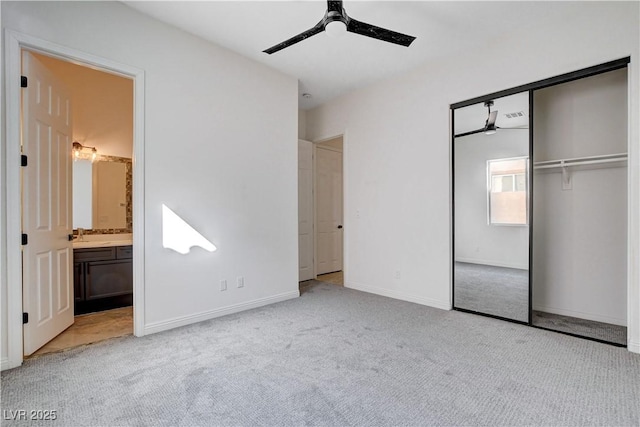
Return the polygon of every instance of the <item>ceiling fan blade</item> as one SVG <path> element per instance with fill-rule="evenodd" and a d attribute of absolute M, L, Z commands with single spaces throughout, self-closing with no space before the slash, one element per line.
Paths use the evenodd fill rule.
<path fill-rule="evenodd" d="M 416 37 L 411 36 L 400 33 L 355 20 L 356 19 L 350 18 L 347 27 L 347 31 L 361 35 L 396 44 L 407 47 L 414 41 Z"/>
<path fill-rule="evenodd" d="M 454 137 L 459 138 L 457 137 L 462 137 L 485 132 L 485 128 L 481 129 L 479 129 L 463 133 L 454 135 Z"/>
<path fill-rule="evenodd" d="M 321 21 L 310 29 L 291 38 L 285 41 L 271 47 L 263 51 L 263 52 L 268 54 L 272 54 L 297 43 L 321 32 L 324 31 L 323 21 Z"/>
<path fill-rule="evenodd" d="M 487 120 L 486 126 L 487 128 L 494 127 L 495 127 L 495 123 L 497 118 L 498 111 L 497 110 L 495 111 L 490 112 L 489 116 Z"/>
<path fill-rule="evenodd" d="M 341 14 L 343 10 L 343 4 L 342 6 L 343 1 L 334 1 L 328 0 L 327 3 L 327 11 L 330 12 L 337 12 Z"/>

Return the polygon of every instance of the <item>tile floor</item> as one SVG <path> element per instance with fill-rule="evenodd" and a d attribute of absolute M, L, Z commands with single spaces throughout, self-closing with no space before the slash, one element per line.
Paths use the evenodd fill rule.
<path fill-rule="evenodd" d="M 100 312 L 75 316 L 75 320 L 74 324 L 29 357 L 36 357 L 41 355 L 65 350 L 79 346 L 93 343 L 116 337 L 133 334 L 133 307 L 129 306 Z"/>
<path fill-rule="evenodd" d="M 344 284 L 344 278 L 343 271 L 339 271 L 337 272 L 336 272 L 320 275 L 317 276 L 317 280 L 320 281 L 337 285 L 343 286 Z"/>

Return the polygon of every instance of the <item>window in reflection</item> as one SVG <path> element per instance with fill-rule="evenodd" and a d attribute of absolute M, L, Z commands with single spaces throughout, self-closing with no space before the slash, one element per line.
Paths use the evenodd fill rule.
<path fill-rule="evenodd" d="M 528 212 L 527 211 L 527 168 L 528 158 L 515 158 L 510 159 L 501 159 L 489 160 L 487 163 L 489 207 L 488 218 L 489 216 L 489 224 L 496 225 L 527 225 Z"/>

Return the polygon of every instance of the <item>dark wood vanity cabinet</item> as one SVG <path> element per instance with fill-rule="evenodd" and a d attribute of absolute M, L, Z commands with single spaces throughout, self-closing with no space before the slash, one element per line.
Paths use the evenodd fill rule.
<path fill-rule="evenodd" d="M 75 261 L 75 252 L 78 250 L 74 250 L 74 274 L 73 278 L 74 282 L 74 298 L 75 302 L 84 301 L 84 278 L 82 277 L 84 269 L 83 268 L 83 263 Z"/>
<path fill-rule="evenodd" d="M 109 247 L 74 249 L 74 286 L 76 314 L 85 312 L 96 311 L 128 305 L 132 302 L 133 283 L 132 254 L 132 246 L 115 246 Z"/>

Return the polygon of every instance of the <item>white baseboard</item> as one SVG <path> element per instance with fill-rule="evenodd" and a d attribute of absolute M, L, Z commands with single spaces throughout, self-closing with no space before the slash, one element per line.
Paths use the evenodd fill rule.
<path fill-rule="evenodd" d="M 521 265 L 521 264 L 510 263 L 506 263 L 498 261 L 488 260 L 483 260 L 471 258 L 462 258 L 458 257 L 454 260 L 457 262 L 485 265 L 500 267 L 528 270 L 528 264 Z"/>
<path fill-rule="evenodd" d="M 627 326 L 627 322 L 626 319 L 620 318 L 616 318 L 603 315 L 572 310 L 559 308 L 542 306 L 534 304 L 533 306 L 533 310 L 540 311 L 548 313 L 573 317 L 600 322 L 612 324 L 622 326 Z"/>
<path fill-rule="evenodd" d="M 12 364 L 9 359 L 8 357 L 4 357 L 0 359 L 0 370 L 2 371 L 14 368 L 20 366 L 20 363 L 16 364 Z"/>
<path fill-rule="evenodd" d="M 299 297 L 300 295 L 299 290 L 288 292 L 268 297 L 237 304 L 208 311 L 192 314 L 158 322 L 155 322 L 145 325 L 144 330 L 145 335 L 151 334 L 215 318 L 279 302 Z"/>
<path fill-rule="evenodd" d="M 357 283 L 351 281 L 344 284 L 345 287 L 361 291 L 396 299 L 415 303 L 432 307 L 445 310 L 451 310 L 451 304 L 447 301 L 443 301 L 427 298 L 406 292 L 370 286 Z"/>
<path fill-rule="evenodd" d="M 640 355 L 640 342 L 635 342 L 631 341 L 633 342 L 629 342 L 627 346 L 628 351 L 635 353 L 639 353 Z"/>

